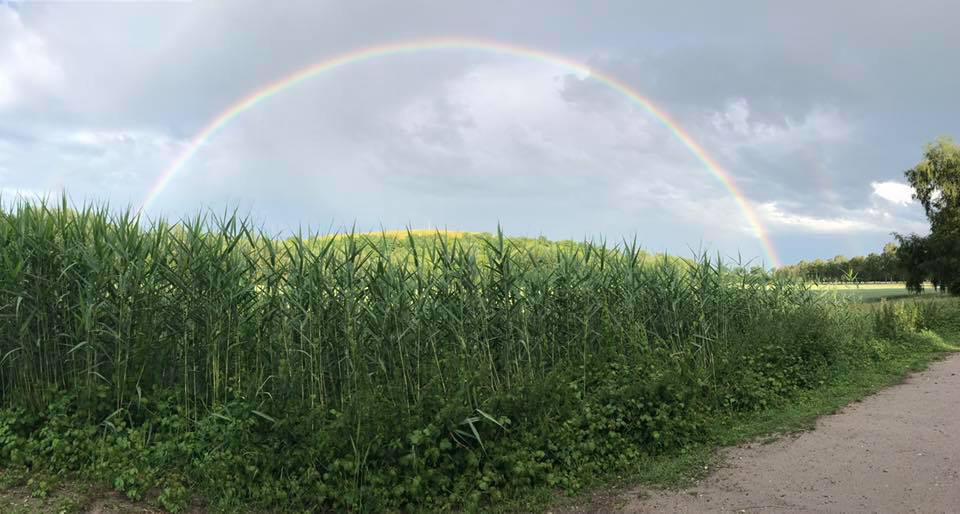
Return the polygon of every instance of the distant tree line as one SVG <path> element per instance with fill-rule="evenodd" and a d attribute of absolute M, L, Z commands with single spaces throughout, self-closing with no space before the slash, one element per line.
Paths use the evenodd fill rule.
<path fill-rule="evenodd" d="M 930 223 L 930 234 L 925 236 L 914 234 L 905 235 L 893 233 L 896 243 L 888 243 L 881 254 L 873 253 L 865 257 L 846 258 L 840 255 L 830 260 L 805 261 L 777 269 L 775 273 L 798 276 L 811 281 L 830 282 L 905 281 L 908 289 L 918 293 L 923 291 L 924 284 L 929 282 L 938 290 L 960 296 L 960 146 L 949 138 L 941 138 L 926 147 L 922 158 L 918 164 L 904 173 L 914 191 L 913 197 L 920 202 Z"/>
<path fill-rule="evenodd" d="M 816 282 L 882 282 L 905 281 L 907 275 L 900 265 L 898 257 L 898 246 L 893 243 L 888 243 L 880 254 L 872 253 L 866 256 L 858 256 L 849 258 L 839 255 L 829 260 L 821 259 L 810 261 L 801 261 L 796 264 L 784 266 L 777 269 L 776 273 L 782 275 L 789 275 Z"/>

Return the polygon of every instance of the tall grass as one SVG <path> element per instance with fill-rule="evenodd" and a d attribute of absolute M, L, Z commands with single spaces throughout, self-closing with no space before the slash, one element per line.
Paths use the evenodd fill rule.
<path fill-rule="evenodd" d="M 500 235 L 469 246 L 446 236 L 406 238 L 402 253 L 388 237 L 342 235 L 337 238 L 273 240 L 236 217 L 197 217 L 174 226 L 160 221 L 147 226 L 129 214 L 111 216 L 105 207 L 79 210 L 22 203 L 0 218 L 0 342 L 3 401 L 43 406 L 57 389 L 71 390 L 92 401 L 107 393 L 112 409 L 123 409 L 149 389 L 173 389 L 194 416 L 233 397 L 255 398 L 260 403 L 336 409 L 367 395 L 379 395 L 400 410 L 416 409 L 425 396 L 446 395 L 452 389 L 471 389 L 480 395 L 540 379 L 548 370 L 665 348 L 708 369 L 717 347 L 758 319 L 812 300 L 800 285 L 728 269 L 705 256 L 682 267 L 658 258 L 650 263 L 634 244 L 613 249 L 589 244 L 550 253 L 518 246 Z"/>
<path fill-rule="evenodd" d="M 674 450 L 709 438 L 711 420 L 725 412 L 761 409 L 824 381 L 835 363 L 864 349 L 857 341 L 900 329 L 844 307 L 845 301 L 809 291 L 805 284 L 730 265 L 707 255 L 685 260 L 647 255 L 635 243 L 560 245 L 506 239 L 501 233 L 486 237 L 406 234 L 271 237 L 237 216 L 197 216 L 179 223 L 151 222 L 91 205 L 81 209 L 21 202 L 0 213 L 0 408 L 0 461 L 93 472 L 131 495 L 162 485 L 182 507 L 184 483 L 228 504 L 301 509 L 403 510 L 477 505 L 505 491 L 536 486 L 576 488 L 583 476 L 628 467 L 641 455 Z"/>

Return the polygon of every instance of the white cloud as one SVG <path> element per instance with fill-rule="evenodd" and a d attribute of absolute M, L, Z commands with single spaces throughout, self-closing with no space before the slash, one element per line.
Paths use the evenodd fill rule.
<path fill-rule="evenodd" d="M 46 197 L 56 198 L 60 194 L 48 192 L 64 191 L 78 202 L 110 200 L 114 204 L 121 207 L 138 201 L 149 187 L 150 182 L 164 169 L 183 146 L 183 142 L 151 130 L 122 130 L 82 127 L 65 129 L 36 126 L 13 132 L 13 139 L 0 139 L 0 192 L 7 197 L 4 203 L 17 196 L 25 198 Z"/>
<path fill-rule="evenodd" d="M 907 206 L 914 202 L 912 196 L 914 191 L 913 188 L 906 184 L 894 181 L 887 181 L 883 182 L 870 182 L 873 189 L 873 195 L 883 199 L 890 203 L 902 206 Z"/>
<path fill-rule="evenodd" d="M 45 40 L 25 26 L 19 14 L 10 7 L 0 6 L 0 108 L 8 107 L 22 100 L 27 91 L 38 91 L 49 92 L 57 89 L 62 84 L 63 70 L 48 52 Z"/>
<path fill-rule="evenodd" d="M 888 234 L 892 232 L 922 232 L 926 230 L 926 224 L 920 221 L 899 216 L 876 206 L 859 209 L 850 209 L 839 206 L 829 209 L 826 215 L 816 216 L 797 212 L 780 202 L 766 202 L 756 206 L 756 212 L 772 232 L 794 232 L 822 234 L 852 234 L 863 233 Z"/>
<path fill-rule="evenodd" d="M 855 127 L 836 110 L 823 107 L 814 108 L 800 119 L 785 117 L 777 123 L 765 122 L 755 118 L 748 101 L 742 97 L 728 102 L 724 110 L 711 113 L 708 121 L 715 133 L 714 137 L 723 141 L 721 147 L 730 155 L 743 148 L 758 149 L 781 153 L 798 150 L 813 144 L 842 142 L 850 137 Z"/>
<path fill-rule="evenodd" d="M 567 179 L 591 178 L 595 179 L 652 174 L 656 167 L 650 166 L 650 154 L 656 154 L 660 165 L 675 159 L 682 163 L 695 162 L 687 150 L 661 144 L 670 136 L 668 131 L 623 99 L 603 111 L 581 109 L 563 97 L 559 79 L 568 71 L 554 66 L 513 59 L 505 59 L 476 66 L 459 77 L 449 80 L 441 91 L 414 99 L 387 122 L 401 131 L 387 146 L 390 154 L 383 159 L 392 170 L 404 165 L 417 174 L 433 173 L 444 176 L 473 174 L 476 178 L 549 176 L 552 183 L 537 185 L 538 189 L 561 184 Z"/>
<path fill-rule="evenodd" d="M 0 207 L 5 208 L 10 208 L 21 203 L 30 203 L 57 202 L 60 198 L 60 193 L 55 191 L 12 187 L 4 187 L 0 186 Z"/>
<path fill-rule="evenodd" d="M 819 217 L 789 212 L 785 210 L 776 202 L 767 202 L 757 206 L 756 210 L 765 223 L 782 228 L 795 229 L 807 232 L 818 233 L 845 233 L 871 231 L 884 231 L 888 229 L 866 220 L 847 217 Z"/>
<path fill-rule="evenodd" d="M 122 147 L 138 147 L 142 149 L 151 148 L 172 153 L 183 147 L 186 143 L 154 131 L 138 130 L 111 130 L 80 128 L 75 130 L 59 133 L 48 138 L 50 143 L 73 145 L 106 151 Z"/>
<path fill-rule="evenodd" d="M 80 130 L 66 135 L 64 139 L 69 142 L 83 145 L 96 146 L 115 143 L 123 143 L 131 141 L 133 138 L 131 135 L 124 132 L 102 131 Z"/>

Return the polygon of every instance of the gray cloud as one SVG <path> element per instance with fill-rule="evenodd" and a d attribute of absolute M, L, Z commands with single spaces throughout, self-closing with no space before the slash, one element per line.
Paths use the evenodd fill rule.
<path fill-rule="evenodd" d="M 864 253 L 881 247 L 889 231 L 923 229 L 923 216 L 915 204 L 893 202 L 876 193 L 873 184 L 902 180 L 902 171 L 916 162 L 924 142 L 957 128 L 960 69 L 951 66 L 960 38 L 953 25 L 960 9 L 954 2 L 810 2 L 799 5 L 754 2 L 646 4 L 634 2 L 533 2 L 284 2 L 282 8 L 258 2 L 35 4 L 0 5 L 0 188 L 6 191 L 69 191 L 72 196 L 135 204 L 192 137 L 217 113 L 252 91 L 305 66 L 352 49 L 415 37 L 466 35 L 526 45 L 566 55 L 620 78 L 670 113 L 731 174 L 753 204 L 786 261 L 838 253 Z M 427 224 L 488 231 L 500 220 L 513 233 L 558 237 L 637 235 L 653 249 L 683 252 L 702 243 L 729 254 L 760 255 L 761 247 L 731 194 L 657 120 L 598 82 L 526 58 L 472 51 L 438 50 L 353 64 L 302 83 L 240 115 L 209 140 L 157 202 L 157 211 L 181 216 L 202 206 L 250 208 L 275 230 L 311 226 Z"/>

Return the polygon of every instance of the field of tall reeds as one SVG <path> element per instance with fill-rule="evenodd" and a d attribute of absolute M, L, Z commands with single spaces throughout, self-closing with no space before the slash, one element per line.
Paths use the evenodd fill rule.
<path fill-rule="evenodd" d="M 129 495 L 177 511 L 197 495 L 218 509 L 401 511 L 488 507 L 530 488 L 579 489 L 595 474 L 628 469 L 639 459 L 709 442 L 715 420 L 737 413 L 768 408 L 827 382 L 847 368 L 906 351 L 934 351 L 933 337 L 921 336 L 926 319 L 945 319 L 952 303 L 910 305 L 908 314 L 867 314 L 846 308 L 844 300 L 813 293 L 803 283 L 728 264 L 707 255 L 686 259 L 648 256 L 636 245 L 552 244 L 494 236 L 404 234 L 273 237 L 236 216 L 199 216 L 179 223 L 149 222 L 104 208 L 20 203 L 0 213 L 0 465 L 102 481 Z M 912 324 L 899 333 L 901 317 Z"/>

